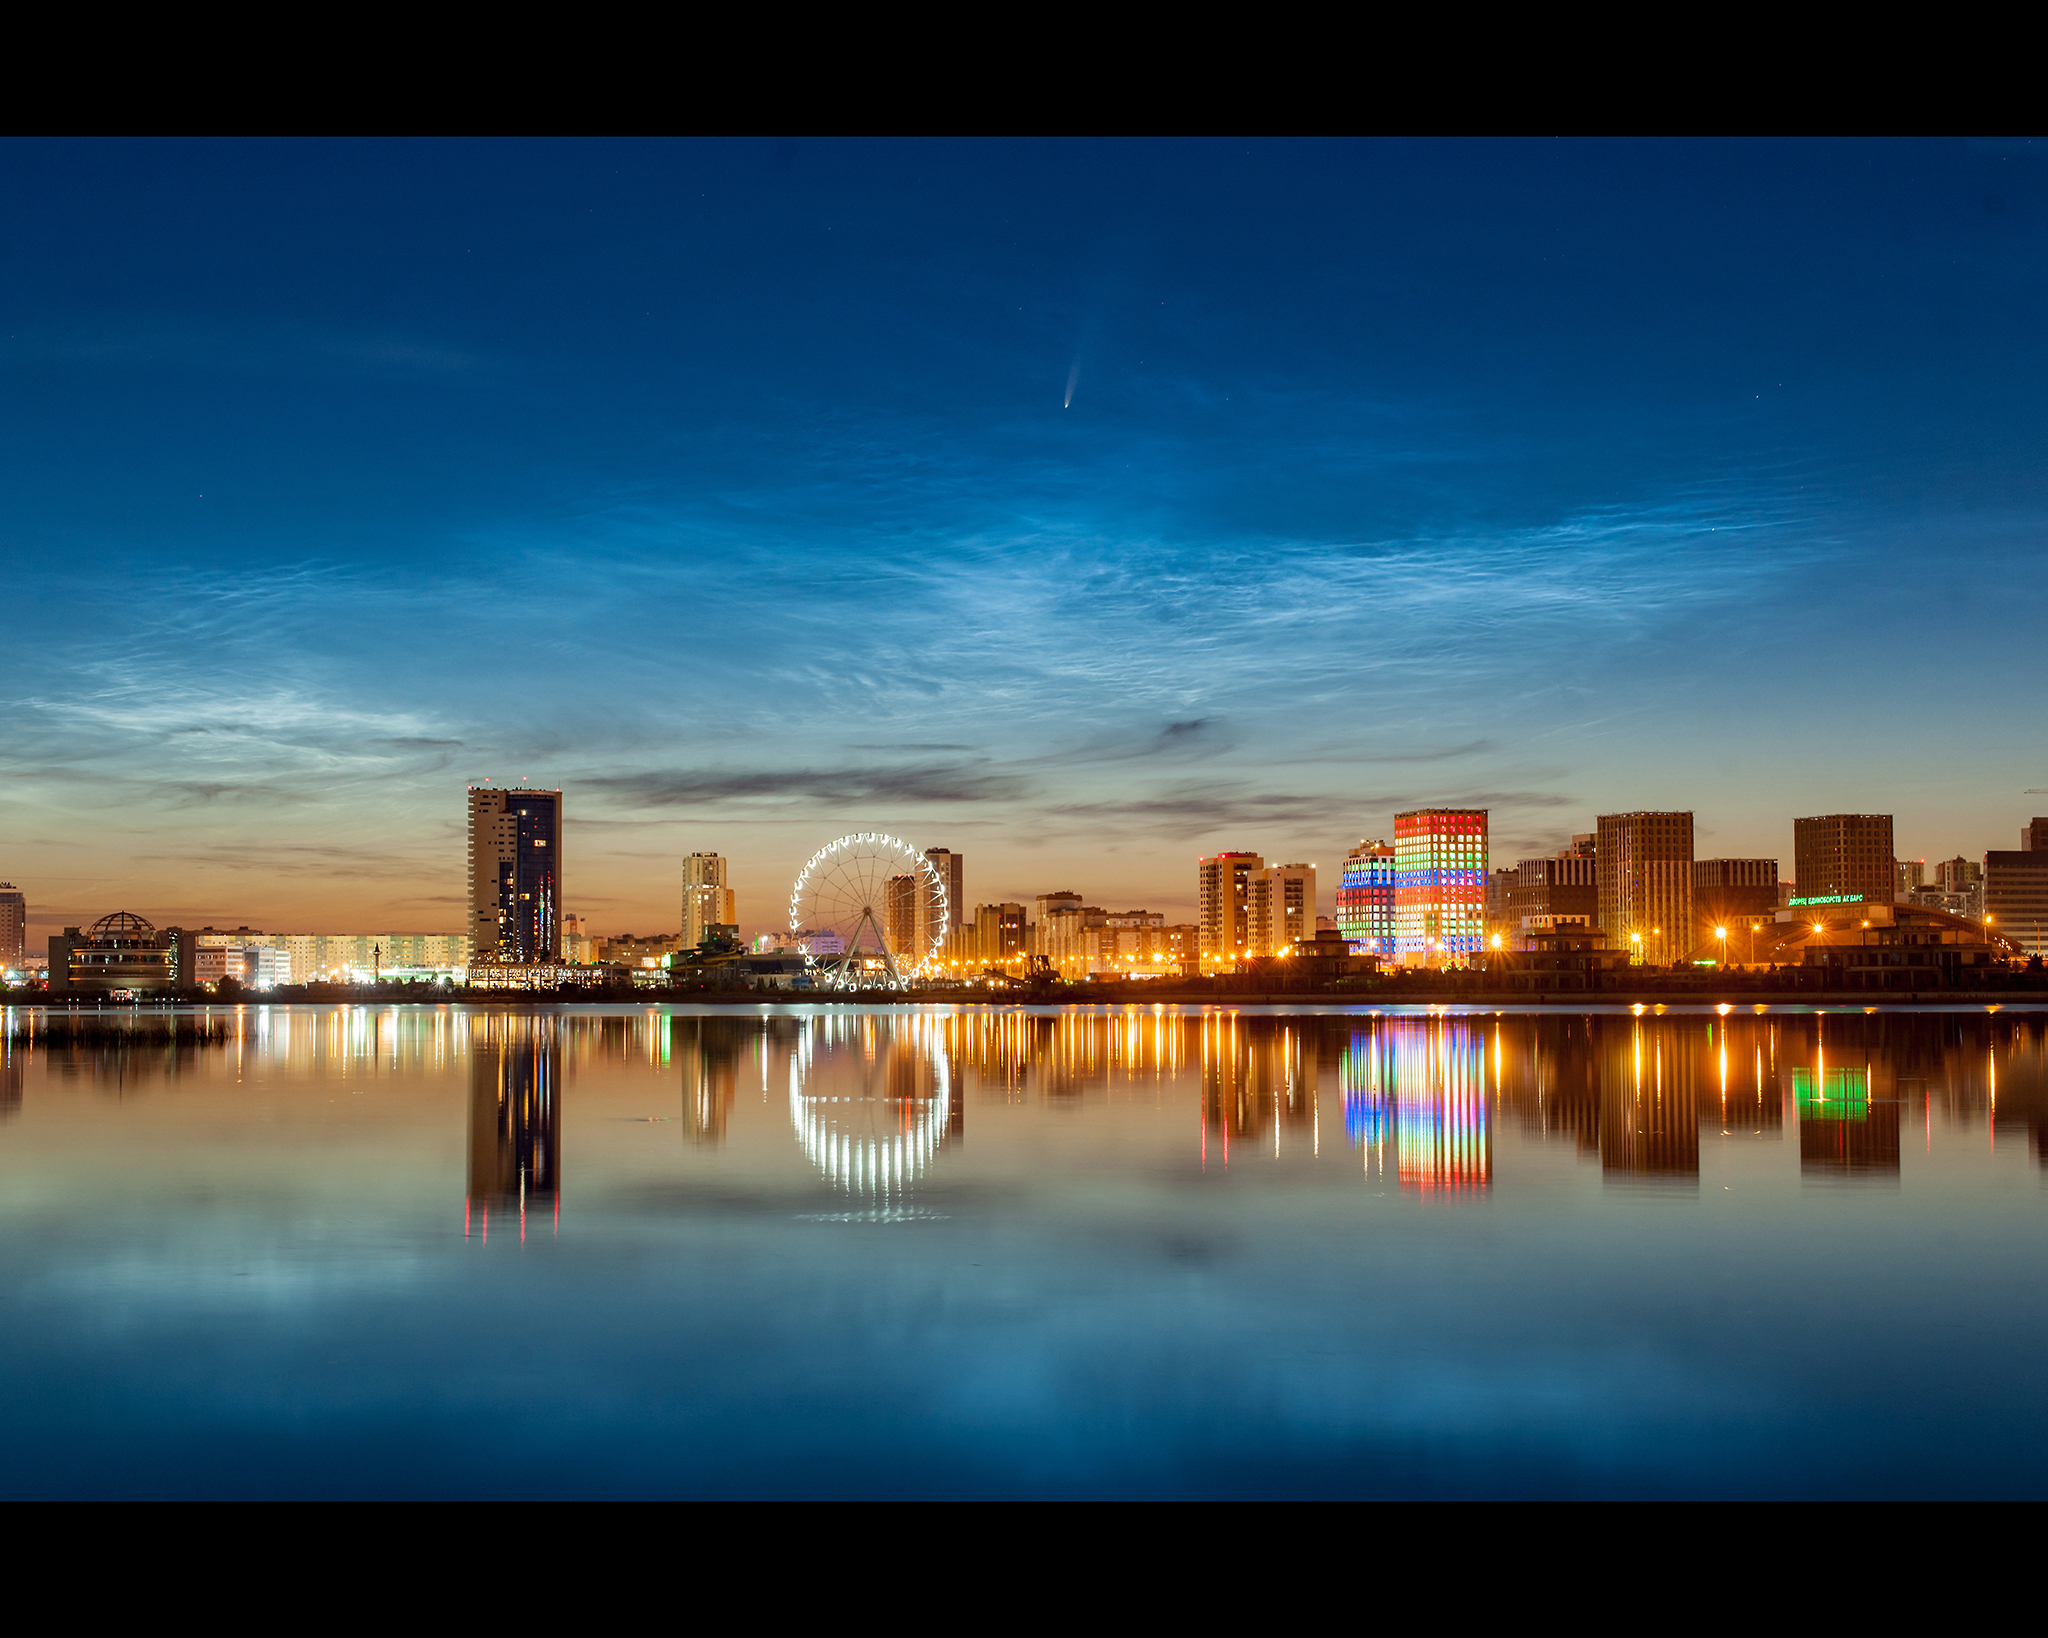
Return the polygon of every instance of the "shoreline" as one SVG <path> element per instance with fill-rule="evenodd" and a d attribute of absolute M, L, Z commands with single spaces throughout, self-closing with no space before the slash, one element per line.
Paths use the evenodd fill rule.
<path fill-rule="evenodd" d="M 88 1016 L 159 1016 L 184 1011 L 220 1012 L 249 1008 L 332 1007 L 460 1007 L 480 1009 L 554 1007 L 619 1008 L 699 1007 L 746 1009 L 785 1007 L 913 1008 L 946 1007 L 989 1010 L 1083 1008 L 1148 1009 L 1155 1007 L 1363 1012 L 1416 1009 L 1468 1012 L 1510 1011 L 1559 1012 L 1645 1009 L 1651 1011 L 1786 1008 L 1859 1011 L 2048 1010 L 2048 988 L 2008 990 L 1892 993 L 1839 991 L 1564 992 L 1539 994 L 1477 991 L 1359 995 L 1305 992 L 1149 993 L 1142 996 L 1098 991 L 965 995 L 948 991 L 839 995 L 800 991 L 734 992 L 644 991 L 612 995 L 493 991 L 429 996 L 365 991 L 325 996 L 192 997 L 130 1003 L 40 998 L 4 1001 L 5 1010 Z"/>

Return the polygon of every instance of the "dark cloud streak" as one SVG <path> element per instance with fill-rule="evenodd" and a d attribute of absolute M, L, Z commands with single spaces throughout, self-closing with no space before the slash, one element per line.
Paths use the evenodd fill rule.
<path fill-rule="evenodd" d="M 1031 788 L 1017 775 L 987 771 L 986 762 L 898 769 L 799 769 L 689 773 L 652 771 L 645 773 L 583 779 L 580 788 L 631 806 L 683 806 L 738 800 L 814 800 L 847 803 L 903 802 L 960 803 L 1018 800 Z"/>

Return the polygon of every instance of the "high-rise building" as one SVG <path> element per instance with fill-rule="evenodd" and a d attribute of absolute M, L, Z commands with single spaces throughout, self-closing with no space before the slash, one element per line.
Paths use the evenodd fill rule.
<path fill-rule="evenodd" d="M 1927 884 L 1925 859 L 1913 860 L 1900 858 L 1896 864 L 1895 896 L 1903 898 Z"/>
<path fill-rule="evenodd" d="M 26 952 L 26 895 L 11 882 L 0 882 L 0 970 L 20 970 L 24 964 Z"/>
<path fill-rule="evenodd" d="M 1571 846 L 1554 855 L 1520 860 L 1513 871 L 1500 908 L 1489 912 L 1490 918 L 1505 923 L 1503 933 L 1518 935 L 1526 918 L 1547 917 L 1554 926 L 1561 917 L 1570 925 L 1582 919 L 1588 925 L 1598 924 L 1597 848 L 1594 836 L 1574 836 Z"/>
<path fill-rule="evenodd" d="M 1596 833 L 1599 926 L 1606 932 L 1608 948 L 1652 964 L 1667 965 L 1684 957 L 1693 940 L 1693 815 L 1689 812 L 1641 811 L 1598 817 Z"/>
<path fill-rule="evenodd" d="M 1354 952 L 1391 958 L 1396 951 L 1394 906 L 1396 853 L 1392 845 L 1380 840 L 1364 840 L 1345 857 L 1337 900 L 1337 927 Z"/>
<path fill-rule="evenodd" d="M 1897 863 L 1893 848 L 1893 820 L 1891 815 L 1837 814 L 1794 819 L 1795 890 L 1793 905 L 1851 902 L 1896 902 Z"/>
<path fill-rule="evenodd" d="M 471 786 L 468 793 L 468 855 L 470 894 L 470 961 L 479 965 L 551 962 L 558 959 L 563 882 L 561 790 Z"/>
<path fill-rule="evenodd" d="M 1397 959 L 1407 966 L 1474 956 L 1485 947 L 1488 858 L 1488 809 L 1441 809 L 1400 812 L 1395 819 L 1395 906 Z"/>
<path fill-rule="evenodd" d="M 1255 899 L 1252 932 L 1253 952 L 1269 956 L 1315 938 L 1316 894 L 1315 868 L 1312 864 L 1292 863 L 1268 867 L 1264 873 L 1265 891 Z"/>
<path fill-rule="evenodd" d="M 736 894 L 728 883 L 728 860 L 714 853 L 694 852 L 683 861 L 682 948 L 691 951 L 702 945 L 714 926 L 737 926 Z"/>
<path fill-rule="evenodd" d="M 926 895 L 921 891 L 918 876 L 915 872 L 892 875 L 884 883 L 883 933 L 891 955 L 899 962 L 917 963 L 923 960 L 929 949 L 923 925 Z"/>
<path fill-rule="evenodd" d="M 1256 954 L 1252 943 L 1254 884 L 1264 881 L 1265 867 L 1262 857 L 1253 852 L 1229 851 L 1198 859 L 1198 921 L 1203 959 L 1234 960 Z"/>
<path fill-rule="evenodd" d="M 1035 922 L 1042 925 L 1050 915 L 1071 910 L 1079 910 L 1083 904 L 1083 896 L 1078 893 L 1064 890 L 1036 895 L 1034 900 Z"/>
<path fill-rule="evenodd" d="M 1509 908 L 1512 890 L 1519 874 L 1517 868 L 1501 867 L 1488 870 L 1486 892 L 1486 918 L 1490 938 L 1496 933 L 1503 931 L 1509 923 Z"/>
<path fill-rule="evenodd" d="M 964 889 L 964 855 L 942 847 L 926 849 L 925 857 L 931 861 L 946 895 L 947 933 L 956 933 L 966 924 L 967 910 Z"/>
<path fill-rule="evenodd" d="M 1985 853 L 1982 883 L 1982 913 L 1992 933 L 2014 940 L 2026 955 L 2033 957 L 2048 955 L 2048 847 Z"/>
<path fill-rule="evenodd" d="M 2021 830 L 2019 851 L 2048 853 L 2048 817 L 2036 817 L 2028 825 Z"/>
<path fill-rule="evenodd" d="M 1006 901 L 977 906 L 971 926 L 962 930 L 957 941 L 972 952 L 967 958 L 982 964 L 991 964 L 1011 960 L 1028 953 L 1031 931 L 1026 907 L 1020 903 Z"/>

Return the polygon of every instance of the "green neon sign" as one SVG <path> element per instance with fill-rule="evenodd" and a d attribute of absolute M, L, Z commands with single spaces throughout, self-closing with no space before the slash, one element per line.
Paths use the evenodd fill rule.
<path fill-rule="evenodd" d="M 1802 906 L 1840 904 L 1857 904 L 1866 902 L 1866 896 L 1861 894 L 1849 895 L 1830 895 L 1798 896 L 1791 897 L 1788 901 L 1788 906 Z"/>

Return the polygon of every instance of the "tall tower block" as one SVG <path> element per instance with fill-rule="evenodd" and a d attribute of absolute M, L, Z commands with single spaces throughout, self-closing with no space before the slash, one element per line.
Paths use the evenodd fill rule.
<path fill-rule="evenodd" d="M 481 964 L 514 964 L 558 960 L 563 879 L 561 790 L 471 786 L 468 792 L 468 855 L 471 961 Z"/>

